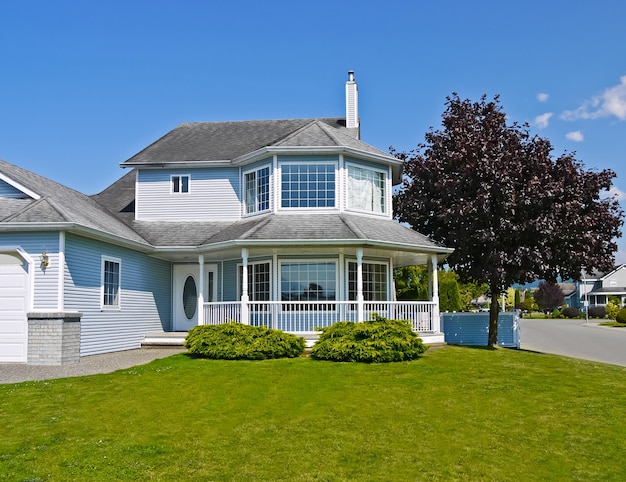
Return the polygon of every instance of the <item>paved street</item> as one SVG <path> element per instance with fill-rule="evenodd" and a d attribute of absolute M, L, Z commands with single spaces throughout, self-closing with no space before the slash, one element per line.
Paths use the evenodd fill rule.
<path fill-rule="evenodd" d="M 528 350 L 568 356 L 617 365 L 626 366 L 626 328 L 612 328 L 599 326 L 597 320 L 593 320 L 586 324 L 585 320 L 575 319 L 521 319 L 521 348 Z"/>

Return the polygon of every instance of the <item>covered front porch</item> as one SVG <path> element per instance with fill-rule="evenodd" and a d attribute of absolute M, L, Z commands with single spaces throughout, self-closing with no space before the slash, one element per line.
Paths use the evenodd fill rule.
<path fill-rule="evenodd" d="M 281 264 L 278 258 L 268 264 L 269 278 L 260 284 L 267 284 L 266 289 L 258 290 L 259 280 L 265 280 L 248 248 L 241 248 L 238 266 L 239 280 L 239 295 L 237 300 L 226 301 L 217 299 L 206 301 L 203 295 L 206 291 L 202 283 L 204 279 L 204 258 L 200 256 L 198 264 L 198 272 L 197 325 L 215 325 L 232 322 L 263 326 L 309 337 L 318 333 L 319 329 L 340 321 L 364 322 L 373 318 L 374 314 L 391 319 L 401 319 L 410 321 L 414 331 L 432 343 L 445 342 L 440 327 L 439 302 L 437 271 L 440 253 L 422 253 L 408 257 L 406 252 L 399 255 L 385 251 L 386 259 L 379 262 L 382 269 L 373 274 L 371 261 L 373 253 L 381 260 L 381 252 L 365 251 L 361 246 L 352 250 L 351 262 L 341 260 L 334 264 L 347 266 L 345 271 L 338 270 L 337 289 L 327 289 L 318 278 L 297 295 L 288 290 L 295 280 L 291 277 L 287 283 L 286 263 Z M 392 272 L 396 260 L 418 260 L 429 267 L 429 301 L 396 301 Z M 372 288 L 374 274 L 379 278 L 381 289 L 377 290 Z M 321 291 L 311 290 L 310 285 L 317 286 Z M 258 299 L 264 294 L 267 299 Z"/>

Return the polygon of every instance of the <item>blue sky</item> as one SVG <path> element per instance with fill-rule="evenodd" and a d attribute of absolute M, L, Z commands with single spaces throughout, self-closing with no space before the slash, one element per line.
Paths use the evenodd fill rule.
<path fill-rule="evenodd" d="M 422 141 L 428 128 L 439 126 L 446 96 L 454 92 L 471 99 L 498 94 L 510 121 L 529 122 L 533 133 L 550 138 L 556 154 L 573 150 L 589 169 L 612 168 L 617 174 L 614 192 L 626 197 L 626 2 L 606 1 L 409 1 L 228 1 L 21 1 L 0 3 L 0 158 L 89 194 L 100 191 L 124 173 L 119 164 L 182 122 L 344 116 L 344 86 L 348 70 L 354 70 L 359 89 L 362 140 L 386 151 L 389 146 L 408 151 Z M 621 239 L 617 262 L 626 263 L 626 241 Z"/>

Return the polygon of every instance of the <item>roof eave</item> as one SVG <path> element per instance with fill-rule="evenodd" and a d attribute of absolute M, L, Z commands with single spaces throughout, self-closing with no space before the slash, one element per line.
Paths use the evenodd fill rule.
<path fill-rule="evenodd" d="M 201 168 L 232 167 L 232 160 L 214 160 L 210 161 L 206 160 L 186 160 L 184 161 L 177 161 L 153 163 L 136 162 L 132 163 L 124 162 L 119 165 L 123 168 L 157 169 L 171 168 L 175 168 L 179 169 L 184 168 Z"/>
<path fill-rule="evenodd" d="M 150 244 L 129 239 L 119 235 L 105 232 L 76 223 L 67 222 L 61 223 L 56 223 L 0 223 L 0 232 L 40 232 L 61 231 L 74 233 L 97 240 L 110 242 L 116 245 L 130 248 L 139 251 L 148 253 L 155 250 Z"/>
<path fill-rule="evenodd" d="M 375 161 L 384 162 L 393 166 L 401 167 L 404 162 L 394 157 L 383 154 L 378 154 L 344 146 L 267 146 L 236 158 L 232 162 L 233 165 L 243 165 L 260 160 L 269 155 L 278 154 L 311 154 L 315 155 L 318 154 L 322 155 L 331 154 L 342 154 L 353 155 Z"/>

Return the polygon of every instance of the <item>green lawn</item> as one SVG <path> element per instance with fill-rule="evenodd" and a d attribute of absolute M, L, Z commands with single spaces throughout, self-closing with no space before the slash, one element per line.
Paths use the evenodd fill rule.
<path fill-rule="evenodd" d="M 290 481 L 435 480 L 626 480 L 626 368 L 520 351 L 451 347 L 431 349 L 419 361 L 376 365 L 322 362 L 307 358 L 253 362 L 211 361 L 177 355 L 142 366 L 105 375 L 18 384 L 0 385 L 0 480 L 286 480 Z"/>

